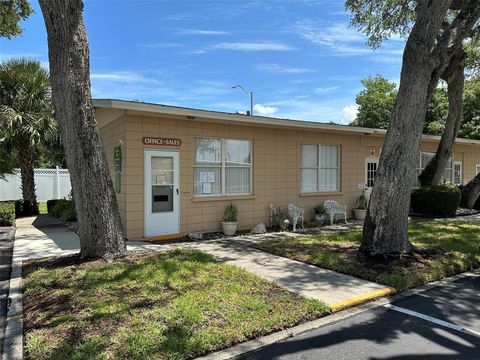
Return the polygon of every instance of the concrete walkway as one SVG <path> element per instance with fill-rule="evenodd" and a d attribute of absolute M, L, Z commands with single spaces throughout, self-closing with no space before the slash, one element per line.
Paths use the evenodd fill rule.
<path fill-rule="evenodd" d="M 192 248 L 205 251 L 221 261 L 244 269 L 276 283 L 290 291 L 308 297 L 317 299 L 335 307 L 350 301 L 354 298 L 362 298 L 366 300 L 391 293 L 392 289 L 387 288 L 383 285 L 350 276 L 271 254 L 250 247 L 257 242 L 264 241 L 268 238 L 275 238 L 301 236 L 295 233 L 278 233 L 258 236 L 249 236 L 203 242 L 179 244 L 171 247 Z"/>
<path fill-rule="evenodd" d="M 32 259 L 72 254 L 80 252 L 80 242 L 78 236 L 69 229 L 65 227 L 63 222 L 47 217 L 43 218 L 28 217 L 15 220 L 17 227 L 15 245 L 15 256 L 22 260 Z M 158 245 L 144 242 L 136 242 L 128 242 L 127 250 L 160 250 Z"/>

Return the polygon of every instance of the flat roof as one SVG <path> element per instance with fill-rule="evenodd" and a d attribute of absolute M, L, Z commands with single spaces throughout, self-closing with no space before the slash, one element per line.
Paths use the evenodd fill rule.
<path fill-rule="evenodd" d="M 304 129 L 320 130 L 332 132 L 353 133 L 369 135 L 385 135 L 386 130 L 381 129 L 358 127 L 329 123 L 325 123 L 293 119 L 248 115 L 217 111 L 191 108 L 135 101 L 131 101 L 114 99 L 93 99 L 93 104 L 95 108 L 120 110 L 138 112 L 144 112 L 161 115 L 170 115 L 181 116 L 193 121 L 212 120 L 223 121 L 248 125 L 256 125 L 273 126 Z M 480 140 L 457 138 L 456 142 L 460 143 L 475 144 L 480 144 Z M 441 137 L 433 135 L 423 135 L 422 139 L 439 141 Z"/>

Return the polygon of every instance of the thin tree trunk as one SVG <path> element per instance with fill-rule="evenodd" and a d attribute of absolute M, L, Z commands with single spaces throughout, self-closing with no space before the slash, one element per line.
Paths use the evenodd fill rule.
<path fill-rule="evenodd" d="M 370 199 L 363 230 L 363 239 L 360 250 L 370 256 L 385 255 L 393 255 L 412 252 L 414 248 L 408 238 L 408 216 L 411 186 L 414 178 L 417 158 L 428 104 L 439 79 L 437 59 L 432 59 L 432 51 L 435 47 L 436 39 L 450 5 L 450 1 L 418 1 L 416 11 L 417 17 L 404 49 L 400 86 L 395 105 L 385 139 L 373 190 Z"/>
<path fill-rule="evenodd" d="M 464 72 L 464 65 L 465 53 L 463 49 L 459 49 L 453 58 L 443 77 L 442 78 L 447 81 L 448 89 L 447 91 L 449 104 L 449 110 L 445 124 L 445 128 L 443 133 L 436 153 L 419 177 L 420 184 L 423 186 L 428 185 L 438 185 L 441 183 L 447 162 L 452 156 L 454 143 L 459 131 L 461 125 L 463 109 L 463 94 L 465 77 Z"/>
<path fill-rule="evenodd" d="M 461 204 L 467 208 L 472 209 L 474 206 L 480 195 L 480 173 L 474 177 L 470 182 L 466 184 L 462 190 L 461 197 Z"/>
<path fill-rule="evenodd" d="M 38 214 L 38 209 L 35 185 L 34 172 L 34 162 L 36 157 L 34 152 L 29 148 L 24 146 L 20 150 L 19 155 L 21 178 L 22 197 L 24 201 L 23 206 L 23 215 L 31 215 Z"/>
<path fill-rule="evenodd" d="M 82 0 L 41 0 L 40 4 L 47 30 L 53 102 L 57 119 L 58 119 L 68 167 L 71 174 L 74 201 L 79 223 L 79 232 L 82 257 L 100 257 L 108 260 L 123 255 L 126 249 L 125 240 L 112 181 L 100 137 L 93 106 L 91 101 L 88 39 L 82 16 L 83 4 Z"/>

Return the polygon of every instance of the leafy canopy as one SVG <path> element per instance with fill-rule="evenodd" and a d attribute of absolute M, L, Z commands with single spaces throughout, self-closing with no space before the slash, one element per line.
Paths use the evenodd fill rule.
<path fill-rule="evenodd" d="M 356 97 L 356 102 L 359 106 L 359 111 L 356 119 L 352 122 L 351 126 L 358 126 L 362 127 L 386 129 L 388 125 L 391 112 L 393 108 L 397 94 L 396 85 L 395 83 L 388 80 L 380 75 L 376 75 L 375 77 L 369 76 L 361 80 L 364 88 Z"/>
<path fill-rule="evenodd" d="M 415 19 L 415 8 L 416 2 L 407 0 L 346 0 L 345 5 L 346 9 L 352 12 L 351 21 L 351 25 L 358 28 L 368 37 L 367 44 L 373 48 L 377 48 L 383 41 L 393 36 L 408 37 Z"/>
<path fill-rule="evenodd" d="M 0 138 L 2 151 L 10 156 L 10 164 L 15 154 L 27 151 L 37 154 L 38 148 L 58 143 L 57 123 L 53 117 L 53 109 L 51 103 L 51 91 L 48 71 L 40 66 L 40 62 L 27 59 L 13 59 L 0 64 Z"/>
<path fill-rule="evenodd" d="M 359 111 L 357 117 L 350 125 L 362 127 L 387 129 L 390 119 L 390 115 L 396 99 L 397 93 L 396 84 L 389 81 L 381 75 L 377 75 L 374 77 L 369 76 L 361 81 L 364 88 L 357 96 L 356 101 L 359 106 Z M 465 81 L 464 93 L 463 98 L 464 104 L 462 124 L 459 133 L 459 138 L 480 139 L 480 74 L 470 78 Z M 428 107 L 424 129 L 424 134 L 439 135 L 443 133 L 446 118 L 448 114 L 448 100 L 446 88 L 442 86 L 434 91 L 431 102 Z"/>
<path fill-rule="evenodd" d="M 27 0 L 0 0 L 0 37 L 6 37 L 10 39 L 15 36 L 20 35 L 24 30 L 19 26 L 19 22 L 26 19 L 33 11 L 32 7 Z"/>

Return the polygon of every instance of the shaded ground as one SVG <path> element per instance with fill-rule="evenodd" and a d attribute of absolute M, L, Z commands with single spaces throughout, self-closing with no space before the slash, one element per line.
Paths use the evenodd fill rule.
<path fill-rule="evenodd" d="M 5 321 L 7 310 L 9 287 L 9 283 L 11 270 L 11 266 L 13 247 L 13 243 L 14 229 L 9 227 L 0 227 L 0 349 L 2 349 L 3 345 L 5 325 Z"/>
<path fill-rule="evenodd" d="M 239 359 L 313 360 L 322 359 L 348 360 L 352 359 L 365 360 L 379 359 L 387 360 L 422 359 L 426 360 L 435 359 L 470 359 L 475 360 L 479 359 L 480 337 L 440 325 L 434 322 L 405 314 L 385 307 L 380 307 L 327 326 L 263 348 L 255 352 L 247 354 Z M 448 284 L 444 285 L 400 301 L 396 301 L 393 305 L 420 313 L 456 325 L 463 326 L 480 333 L 480 310 L 477 305 L 480 286 L 480 277 L 473 276 Z"/>
<path fill-rule="evenodd" d="M 105 358 L 142 359 L 164 358 L 175 359 L 190 358 L 316 318 L 328 313 L 327 306 L 319 301 L 307 299 L 289 292 L 241 269 L 217 262 L 210 256 L 198 251 L 175 250 L 153 256 L 149 253 L 130 252 L 127 257 L 112 264 L 106 264 L 101 261 L 79 263 L 76 255 L 54 260 L 28 262 L 24 267 L 24 303 L 25 349 L 29 359 L 101 359 Z"/>
<path fill-rule="evenodd" d="M 410 239 L 417 249 L 415 254 L 401 257 L 397 259 L 369 259 L 358 251 L 361 238 L 361 231 L 349 231 L 342 233 L 322 233 L 315 236 L 267 241 L 255 245 L 256 248 L 282 256 L 387 285 L 395 288 L 399 291 L 414 287 L 480 266 L 480 221 L 469 222 L 451 221 L 415 221 L 410 223 L 409 232 Z"/>

